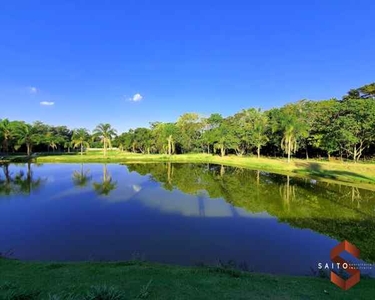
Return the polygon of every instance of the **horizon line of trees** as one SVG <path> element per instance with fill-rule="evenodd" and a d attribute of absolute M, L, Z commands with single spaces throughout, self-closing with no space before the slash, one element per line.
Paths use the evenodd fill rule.
<path fill-rule="evenodd" d="M 50 126 L 38 121 L 31 124 L 21 121 L 0 120 L 0 138 L 1 152 L 7 153 L 26 152 L 29 156 L 34 151 L 38 152 L 47 151 L 71 152 L 72 149 L 79 149 L 81 155 L 90 147 L 103 147 L 103 156 L 107 156 L 107 149 L 113 146 L 122 151 L 147 154 L 158 153 L 171 155 L 185 153 L 205 153 L 222 155 L 235 154 L 239 156 L 247 155 L 286 156 L 289 162 L 293 155 L 299 157 L 310 157 L 333 156 L 357 161 L 365 157 L 369 158 L 375 156 L 375 82 L 356 89 L 352 89 L 339 100 L 334 98 L 320 101 L 302 100 L 265 111 L 253 108 L 243 110 L 231 116 L 224 118 L 221 114 L 215 113 L 206 118 L 196 113 L 186 113 L 180 116 L 176 122 L 167 123 L 159 122 L 151 122 L 149 128 L 141 127 L 120 134 L 109 124 L 100 124 L 91 132 L 84 128 L 72 130 L 65 126 Z"/>

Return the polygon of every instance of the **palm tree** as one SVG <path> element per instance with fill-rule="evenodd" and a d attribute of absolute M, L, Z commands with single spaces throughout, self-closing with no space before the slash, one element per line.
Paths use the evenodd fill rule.
<path fill-rule="evenodd" d="M 103 151 L 104 149 L 103 155 L 106 156 L 108 147 L 113 147 L 111 146 L 111 142 L 112 138 L 116 135 L 116 130 L 112 128 L 110 124 L 106 123 L 106 124 L 101 123 L 103 124 L 100 124 L 95 128 L 93 132 L 94 134 L 93 138 L 99 138 L 101 142 L 103 145 Z"/>
<path fill-rule="evenodd" d="M 85 187 L 92 177 L 88 175 L 89 171 L 89 170 L 84 171 L 83 168 L 83 164 L 81 164 L 81 170 L 79 171 L 74 171 L 72 178 L 74 184 L 79 187 Z"/>
<path fill-rule="evenodd" d="M 298 148 L 297 147 L 297 142 L 294 124 L 287 124 L 284 128 L 283 133 L 283 137 L 281 141 L 281 148 L 287 155 L 288 159 L 288 163 L 290 162 L 291 158 L 291 154 L 295 152 Z"/>
<path fill-rule="evenodd" d="M 27 155 L 30 156 L 32 152 L 32 148 L 34 144 L 38 144 L 39 143 L 41 138 L 32 125 L 22 122 L 16 125 L 14 129 L 14 135 L 18 140 L 18 145 L 20 145 L 25 144 L 27 148 Z"/>
<path fill-rule="evenodd" d="M 47 144 L 48 148 L 48 152 L 50 147 L 51 149 L 52 147 L 53 153 L 56 148 L 57 150 L 57 146 L 60 141 L 60 139 L 55 135 L 51 132 L 48 132 L 45 139 L 45 143 Z"/>
<path fill-rule="evenodd" d="M 4 152 L 8 153 L 8 148 L 9 140 L 11 139 L 12 135 L 12 123 L 7 119 L 2 119 L 4 120 L 0 120 L 0 133 L 3 139 L 3 146 Z"/>
<path fill-rule="evenodd" d="M 306 121 L 307 116 L 303 107 L 298 103 L 296 105 L 290 104 L 282 108 L 279 113 L 277 117 L 277 122 L 272 124 L 272 132 L 279 131 L 282 136 L 281 145 L 281 149 L 287 154 L 288 160 L 288 164 L 291 160 L 291 155 L 298 150 L 298 141 L 308 136 L 309 127 Z"/>
<path fill-rule="evenodd" d="M 106 164 L 104 164 L 103 167 L 103 175 L 102 182 L 98 183 L 97 182 L 93 183 L 93 187 L 97 194 L 99 195 L 103 195 L 107 196 L 112 190 L 116 189 L 117 185 L 117 182 L 113 182 L 111 177 L 108 172 Z"/>
<path fill-rule="evenodd" d="M 175 143 L 172 135 L 170 135 L 167 137 L 168 147 L 168 155 L 172 155 L 175 151 Z"/>
<path fill-rule="evenodd" d="M 74 131 L 72 138 L 72 144 L 74 148 L 76 148 L 80 147 L 81 156 L 82 154 L 83 156 L 83 152 L 84 146 L 87 150 L 89 148 L 88 137 L 89 139 L 89 134 L 87 130 L 83 128 L 81 128 Z"/>

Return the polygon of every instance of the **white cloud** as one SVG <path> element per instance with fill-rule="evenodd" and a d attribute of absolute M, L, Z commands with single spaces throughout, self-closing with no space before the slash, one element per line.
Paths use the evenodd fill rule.
<path fill-rule="evenodd" d="M 29 90 L 30 94 L 34 94 L 38 93 L 38 89 L 35 87 L 29 87 Z"/>
<path fill-rule="evenodd" d="M 56 103 L 47 101 L 43 101 L 39 103 L 41 104 L 39 105 L 48 106 L 52 106 Z"/>
<path fill-rule="evenodd" d="M 143 98 L 143 96 L 141 94 L 137 93 L 136 93 L 133 97 L 129 99 L 130 101 L 137 102 L 141 101 Z"/>

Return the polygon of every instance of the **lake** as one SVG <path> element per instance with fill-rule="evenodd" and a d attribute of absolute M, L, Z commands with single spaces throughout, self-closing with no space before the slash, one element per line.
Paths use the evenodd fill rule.
<path fill-rule="evenodd" d="M 154 164 L 23 164 L 2 166 L 0 170 L 0 252 L 8 256 L 23 260 L 64 261 L 111 261 L 137 259 L 183 265 L 232 265 L 245 270 L 278 274 L 311 275 L 316 271 L 318 262 L 330 262 L 329 254 L 332 248 L 345 239 L 357 246 L 361 252 L 361 259 L 368 263 L 375 263 L 375 192 L 349 186 L 238 168 L 209 164 L 184 164 L 158 163 Z M 374 266 L 369 272 L 374 274 Z"/>

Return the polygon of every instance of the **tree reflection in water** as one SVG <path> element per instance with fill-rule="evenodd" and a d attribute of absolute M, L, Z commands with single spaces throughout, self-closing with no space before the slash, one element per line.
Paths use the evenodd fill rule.
<path fill-rule="evenodd" d="M 95 182 L 93 183 L 93 187 L 95 191 L 98 195 L 102 195 L 107 196 L 111 193 L 111 191 L 115 190 L 117 186 L 117 182 L 114 182 L 112 179 L 111 175 L 108 173 L 107 166 L 106 164 L 103 164 L 103 174 L 102 181 L 100 182 Z"/>
<path fill-rule="evenodd" d="M 340 241 L 345 239 L 350 241 L 360 248 L 362 258 L 368 261 L 375 262 L 375 192 L 352 186 L 322 182 L 310 179 L 285 176 L 259 171 L 255 171 L 218 165 L 204 164 L 160 164 L 132 164 L 128 166 L 130 171 L 135 171 L 142 175 L 151 174 L 153 180 L 161 183 L 161 186 L 168 190 L 177 189 L 185 193 L 199 196 L 204 191 L 212 198 L 222 198 L 233 205 L 245 209 L 250 212 L 257 213 L 265 212 L 292 226 L 311 229 L 334 238 Z M 200 213 L 204 214 L 201 204 Z"/>
<path fill-rule="evenodd" d="M 81 166 L 80 171 L 74 171 L 73 176 L 72 174 L 72 179 L 75 186 L 80 187 L 82 188 L 87 186 L 87 184 L 91 181 L 92 177 L 93 176 L 89 175 L 90 171 L 88 170 L 84 171 L 83 164 L 81 164 Z"/>
<path fill-rule="evenodd" d="M 31 192 L 40 188 L 44 181 L 40 178 L 34 178 L 32 169 L 30 161 L 26 165 L 26 172 L 22 169 L 15 173 L 13 177 L 9 169 L 9 164 L 2 165 L 4 177 L 3 179 L 0 175 L 0 194 L 7 195 L 18 194 L 22 193 L 23 194 L 30 194 Z"/>

